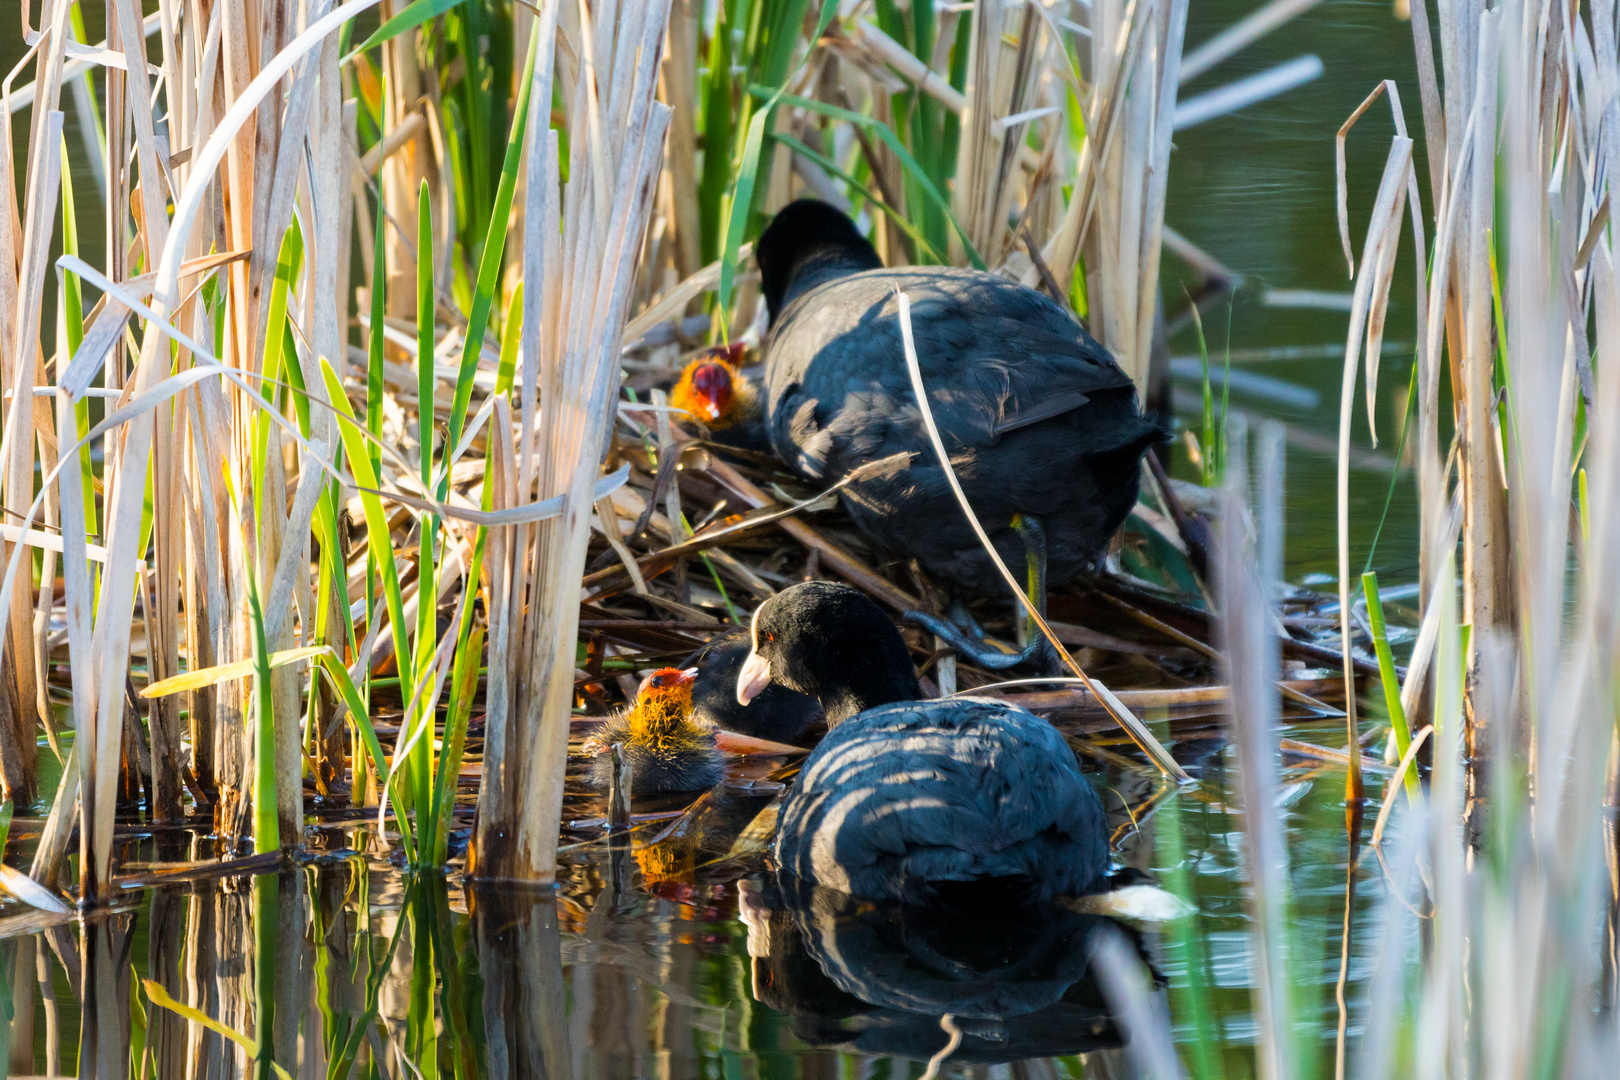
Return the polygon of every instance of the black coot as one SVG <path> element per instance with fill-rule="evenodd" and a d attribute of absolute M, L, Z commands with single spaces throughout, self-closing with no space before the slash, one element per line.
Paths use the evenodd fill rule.
<path fill-rule="evenodd" d="M 804 476 L 829 483 L 864 463 L 902 451 L 914 454 L 909 469 L 852 485 L 844 494 L 853 519 L 875 539 L 961 586 L 983 592 L 1006 588 L 950 492 L 914 403 L 897 317 L 896 289 L 908 293 L 918 358 L 934 415 L 967 497 L 1008 565 L 1022 565 L 1028 544 L 1017 535 L 1016 518 L 1036 518 L 1045 528 L 1045 556 L 1049 580 L 1061 582 L 1098 565 L 1112 536 L 1137 500 L 1139 460 L 1149 446 L 1165 437 L 1162 427 L 1140 413 L 1132 381 L 1068 311 L 1036 291 L 987 272 L 937 267 L 887 269 L 847 216 L 826 203 L 801 199 L 779 212 L 755 248 L 771 323 L 766 355 L 767 427 L 775 452 Z"/>
<path fill-rule="evenodd" d="M 822 710 L 816 699 L 778 685 L 769 686 L 745 705 L 738 702 L 736 694 L 737 677 L 750 650 L 750 639 L 746 629 L 737 628 L 716 637 L 682 663 L 682 668 L 696 668 L 697 674 L 691 688 L 694 718 L 732 732 L 782 743 L 792 743 L 813 723 L 821 718 Z"/>
<path fill-rule="evenodd" d="M 782 873 L 859 897 L 919 903 L 998 895 L 1025 902 L 1083 893 L 1102 885 L 1109 865 L 1103 806 L 1061 735 L 1040 718 L 1002 701 L 970 697 L 923 701 L 909 654 L 896 628 L 876 605 L 851 587 L 812 581 L 787 588 L 757 608 L 752 625 L 753 648 L 738 678 L 737 697 L 746 703 L 773 681 L 820 699 L 831 731 L 807 760 L 781 812 L 774 854 Z"/>

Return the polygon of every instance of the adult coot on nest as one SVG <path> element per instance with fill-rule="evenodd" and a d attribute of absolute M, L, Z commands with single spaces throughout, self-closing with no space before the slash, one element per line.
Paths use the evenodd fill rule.
<path fill-rule="evenodd" d="M 782 873 L 859 897 L 917 903 L 998 895 L 1023 902 L 1083 893 L 1102 885 L 1109 866 L 1103 807 L 1061 735 L 1036 716 L 1000 700 L 968 697 L 921 701 L 919 685 L 901 634 L 877 606 L 849 586 L 812 581 L 787 588 L 758 607 L 752 622 L 752 650 L 739 675 L 736 697 L 745 704 L 772 682 L 819 698 L 832 730 L 807 759 L 780 815 L 774 855 Z"/>
<path fill-rule="evenodd" d="M 1044 560 L 1046 575 L 1060 582 L 1095 567 L 1137 498 L 1139 459 L 1149 446 L 1165 437 L 1162 428 L 1139 411 L 1133 382 L 1068 311 L 1036 291 L 988 272 L 938 267 L 887 269 L 847 216 L 827 203 L 800 199 L 778 213 L 755 247 L 771 324 L 765 367 L 767 432 L 777 454 L 805 477 L 830 483 L 865 462 L 903 451 L 913 453 L 909 469 L 852 484 L 844 493 L 853 519 L 872 537 L 960 586 L 983 592 L 1006 587 L 954 500 L 916 407 L 898 323 L 896 291 L 908 293 L 916 352 L 934 417 L 965 493 L 1005 561 Z M 1021 522 L 1044 524 L 1044 543 L 1031 529 L 1020 535 Z M 949 638 L 950 627 L 928 626 Z"/>

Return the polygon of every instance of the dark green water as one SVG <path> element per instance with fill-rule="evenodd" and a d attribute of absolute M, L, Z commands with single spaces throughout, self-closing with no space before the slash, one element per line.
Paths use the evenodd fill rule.
<path fill-rule="evenodd" d="M 929 1052 L 944 1044 L 936 996 L 910 1015 L 849 974 L 834 988 L 824 961 L 761 929 L 750 956 L 750 923 L 739 916 L 742 866 L 674 843 L 645 848 L 667 821 L 642 827 L 622 852 L 588 829 L 576 833 L 556 894 L 466 890 L 458 878 L 406 880 L 364 828 L 329 823 L 311 835 L 319 860 L 278 877 L 209 878 L 132 891 L 127 904 L 81 928 L 70 922 L 42 933 L 22 907 L 0 907 L 0 1029 L 8 1033 L 7 1075 L 269 1076 L 224 1037 L 156 1004 L 139 983 L 149 977 L 217 1021 L 271 1043 L 275 1060 L 294 1076 L 669 1078 L 920 1077 Z M 1233 407 L 1290 425 L 1287 560 L 1291 580 L 1319 583 L 1335 571 L 1333 458 L 1321 448 L 1336 436 L 1344 312 L 1270 304 L 1268 290 L 1349 291 L 1334 215 L 1333 131 L 1381 77 L 1399 79 L 1413 130 L 1419 121 L 1408 25 L 1392 19 L 1389 3 L 1331 0 L 1185 88 L 1188 96 L 1308 52 L 1323 58 L 1325 75 L 1281 98 L 1178 134 L 1169 190 L 1168 223 L 1245 277 L 1238 293 L 1204 312 L 1215 364 L 1230 345 L 1235 369 L 1288 384 L 1258 394 L 1234 385 Z M 1218 1039 L 1206 1048 L 1232 1078 L 1255 1075 L 1240 832 L 1223 749 L 1187 740 L 1176 752 L 1202 763 L 1198 785 L 1163 798 L 1150 773 L 1111 766 L 1094 777 L 1110 805 L 1119 863 L 1158 874 L 1187 870 L 1207 965 L 1200 968 Z M 1353 1003 L 1372 963 L 1366 917 L 1379 893 L 1376 864 L 1348 876 L 1342 769 L 1290 762 L 1281 815 L 1289 835 L 1302 996 L 1321 1019 L 1321 1071 L 1330 1075 L 1347 876 L 1356 886 L 1347 996 Z M 1090 978 L 1067 982 L 1042 1023 L 979 1022 L 941 1076 L 1127 1078 L 1139 1074 Z M 1394 478 L 1393 503 L 1372 563 L 1388 587 L 1415 574 L 1411 480 L 1393 469 L 1409 352 L 1385 356 L 1378 411 L 1382 447 L 1353 473 L 1352 563 L 1366 562 Z M 1352 234 L 1357 244 L 1392 129 L 1382 105 L 1360 127 L 1350 146 Z M 1169 986 L 1163 994 L 1185 1061 L 1198 1058 L 1186 958 L 1171 940 L 1150 934 L 1141 944 Z M 207 845 L 184 836 L 132 836 L 128 870 L 212 857 Z M 1254 5 L 1211 0 L 1193 5 L 1188 41 L 1193 47 Z M 1410 262 L 1399 269 L 1387 340 L 1411 342 Z M 95 222 L 91 172 L 75 157 L 82 221 Z M 1322 745 L 1343 745 L 1343 732 L 1329 722 L 1289 732 Z M 1185 268 L 1166 260 L 1166 306 L 1175 311 Z M 600 804 L 580 795 L 565 810 L 570 820 L 597 816 Z M 1308 359 L 1252 359 L 1284 346 L 1308 350 Z M 359 1057 L 352 1075 L 333 1066 L 347 1042 Z M 1197 355 L 1191 332 L 1172 338 L 1177 356 Z M 1000 1048 L 1013 1065 L 967 1061 Z M 966 928 L 997 943 L 1009 928 Z M 1357 447 L 1369 447 L 1358 397 Z M 1358 1013 L 1352 1005 L 1347 1025 L 1353 1054 Z M 13 843 L 11 863 L 20 865 L 26 839 Z"/>
<path fill-rule="evenodd" d="M 1272 416 L 1288 422 L 1287 557 L 1290 575 L 1337 575 L 1334 448 L 1338 432 L 1346 311 L 1268 305 L 1268 290 L 1307 290 L 1348 295 L 1351 287 L 1338 233 L 1335 205 L 1334 133 L 1382 79 L 1395 79 L 1400 90 L 1427 212 L 1429 198 L 1410 24 L 1394 18 L 1385 0 L 1328 0 L 1182 88 L 1183 99 L 1309 53 L 1322 58 L 1323 76 L 1264 104 L 1177 133 L 1168 189 L 1166 223 L 1244 277 L 1235 298 L 1205 309 L 1204 324 L 1213 366 L 1221 366 L 1229 337 L 1235 371 L 1268 376 L 1318 395 L 1315 406 L 1286 405 L 1233 387 L 1232 405 L 1253 416 Z M 1379 379 L 1378 452 L 1358 456 L 1352 478 L 1351 564 L 1358 569 L 1366 562 L 1388 494 L 1412 363 L 1414 282 L 1409 237 L 1400 250 L 1385 340 L 1402 348 L 1386 348 Z M 1351 238 L 1358 261 L 1370 209 L 1394 132 L 1388 106 L 1380 101 L 1353 129 L 1346 149 Z M 1410 472 L 1402 472 L 1372 565 L 1385 581 L 1415 579 L 1416 500 Z M 1187 40 L 1192 48 L 1260 4 L 1220 1 L 1191 4 Z M 1183 264 L 1167 257 L 1163 283 L 1166 308 L 1173 315 L 1193 277 Z M 1363 392 L 1358 382 L 1353 445 L 1370 452 Z M 1173 354 L 1197 356 L 1196 338 L 1189 327 L 1171 340 Z M 1259 360 L 1249 358 L 1290 348 L 1318 350 L 1311 358 Z M 1183 397 L 1197 397 L 1199 386 L 1182 378 Z M 1200 424 L 1197 413 L 1178 407 L 1184 423 Z"/>
<path fill-rule="evenodd" d="M 970 1037 L 941 1076 L 1139 1077 L 1089 955 L 1090 941 L 1117 924 L 1065 915 L 1048 928 L 1012 914 L 932 925 L 775 895 L 770 877 L 718 854 L 759 803 L 736 795 L 739 806 L 702 815 L 702 836 L 664 837 L 669 820 L 642 825 L 617 849 L 591 827 L 573 833 L 556 892 L 464 886 L 457 875 L 403 875 L 378 846 L 373 825 L 327 822 L 310 833 L 313 861 L 277 875 L 202 878 L 130 891 L 129 901 L 85 924 L 17 934 L 34 916 L 11 906 L 0 932 L 0 995 L 8 1017 L 10 1075 L 74 1075 L 225 1077 L 254 1075 L 250 1054 L 155 1001 L 142 979 L 244 1035 L 272 1031 L 273 1058 L 295 1076 L 911 1078 L 945 1042 L 938 1014 L 950 1010 Z M 1121 863 L 1163 876 L 1177 864 L 1190 873 L 1205 963 L 1200 968 L 1228 1077 L 1252 1075 L 1251 1022 L 1239 827 L 1223 762 L 1207 727 L 1188 721 L 1176 753 L 1202 776 L 1198 784 L 1170 797 L 1148 770 L 1109 768 L 1094 777 L 1109 806 Z M 1331 1033 L 1345 883 L 1341 770 L 1296 763 L 1284 775 L 1300 942 L 1320 942 L 1320 951 L 1297 957 L 1305 1000 L 1319 1002 L 1323 1030 Z M 209 841 L 133 832 L 122 865 L 134 877 L 212 856 Z M 1185 1016 L 1186 957 L 1169 938 L 1150 933 L 1133 943 L 1164 978 L 1178 1038 L 1193 1038 Z M 602 801 L 580 790 L 564 808 L 568 820 L 596 817 Z M 1368 946 L 1352 943 L 1351 994 L 1369 969 Z M 1288 734 L 1328 742 L 1331 730 L 1309 723 Z M 346 1046 L 360 1061 L 351 1074 L 337 1067 Z M 987 993 L 1006 1015 L 977 1016 Z M 638 800 L 636 811 L 659 812 L 667 801 Z M 1021 1059 L 1014 1072 L 991 1061 Z"/>

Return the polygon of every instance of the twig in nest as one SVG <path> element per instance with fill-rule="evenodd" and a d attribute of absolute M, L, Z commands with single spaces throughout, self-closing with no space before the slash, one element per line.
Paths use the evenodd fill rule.
<path fill-rule="evenodd" d="M 1043 285 L 1057 303 L 1067 308 L 1067 300 L 1063 291 L 1045 260 L 1027 222 L 1022 229 L 1022 239 Z"/>
<path fill-rule="evenodd" d="M 985 550 L 1026 611 L 1064 663 L 1099 700 L 1120 726 L 1160 770 L 1179 783 L 1190 783 L 1190 777 L 1142 723 L 1106 686 L 1087 675 L 1060 641 L 1042 613 L 1024 592 L 992 543 L 965 496 L 945 448 L 926 395 L 912 332 L 909 298 L 905 292 L 896 289 L 899 321 L 906 360 L 915 399 L 935 454 L 962 510 Z"/>
<path fill-rule="evenodd" d="M 884 578 L 852 554 L 805 522 L 784 516 L 777 522 L 783 530 L 819 556 L 821 563 L 883 603 L 898 611 L 916 610 L 921 604 L 916 598 Z M 708 474 L 753 507 L 761 508 L 773 506 L 776 501 L 732 467 L 721 461 L 712 461 Z M 864 467 L 860 474 L 869 468 L 875 473 L 888 468 L 895 458 L 888 458 Z M 796 505 L 801 508 L 812 504 L 830 492 L 825 492 Z M 853 473 L 840 483 L 852 481 L 858 474 Z"/>

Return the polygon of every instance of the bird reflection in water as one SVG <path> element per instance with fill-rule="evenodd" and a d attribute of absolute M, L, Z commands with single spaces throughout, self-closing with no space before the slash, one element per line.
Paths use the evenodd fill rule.
<path fill-rule="evenodd" d="M 1100 1075 L 1134 1076 L 1124 1055 L 1125 1035 L 1112 1015 L 1099 973 L 1099 944 L 1116 935 L 1131 946 L 1108 955 L 1137 957 L 1153 971 L 1140 937 L 1118 922 L 1056 904 L 1003 912 L 869 902 L 821 887 L 795 887 L 768 875 L 739 881 L 739 917 L 747 926 L 754 999 L 789 1016 L 794 1036 L 812 1046 L 940 1062 L 1001 1063 L 1083 1054 L 1110 1059 Z"/>

